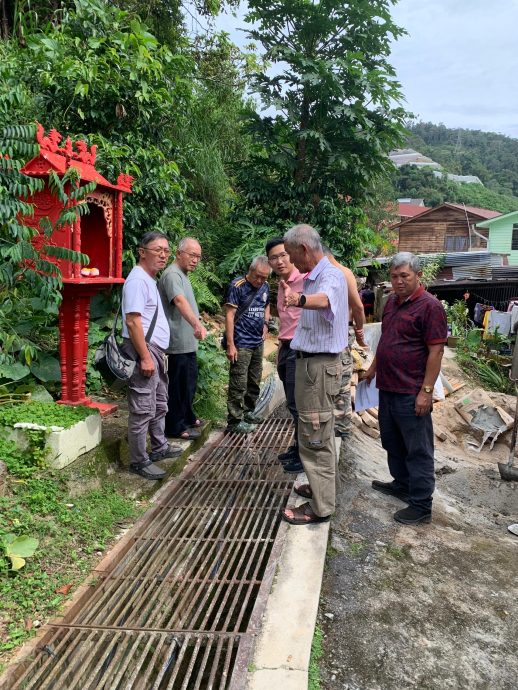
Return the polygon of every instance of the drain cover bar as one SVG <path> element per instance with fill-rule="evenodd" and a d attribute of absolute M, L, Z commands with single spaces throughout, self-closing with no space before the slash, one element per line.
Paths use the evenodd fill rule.
<path fill-rule="evenodd" d="M 79 602 L 59 623 L 50 625 L 35 658 L 25 664 L 25 671 L 11 690 L 193 690 L 243 688 L 246 666 L 281 549 L 284 530 L 279 530 L 280 514 L 292 486 L 292 479 L 285 475 L 275 457 L 292 442 L 292 420 L 272 418 L 250 435 L 227 434 L 218 445 L 210 446 L 195 465 L 166 490 L 159 502 L 129 534 L 129 543 Z"/>

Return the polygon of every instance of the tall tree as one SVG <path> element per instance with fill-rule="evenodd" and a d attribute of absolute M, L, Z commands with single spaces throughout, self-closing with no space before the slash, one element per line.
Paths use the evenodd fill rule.
<path fill-rule="evenodd" d="M 405 32 L 391 21 L 390 10 L 393 0 L 350 1 L 336 0 L 250 0 L 247 20 L 254 25 L 248 32 L 252 39 L 261 43 L 271 67 L 255 74 L 254 87 L 266 110 L 266 115 L 255 114 L 250 125 L 257 147 L 255 156 L 240 178 L 247 195 L 248 216 L 258 222 L 282 226 L 295 221 L 310 222 L 317 226 L 334 248 L 351 257 L 359 253 L 361 236 L 358 230 L 366 220 L 362 209 L 370 188 L 377 178 L 388 175 L 391 166 L 386 155 L 401 139 L 405 112 L 398 104 L 401 98 L 400 86 L 388 61 L 390 42 Z"/>

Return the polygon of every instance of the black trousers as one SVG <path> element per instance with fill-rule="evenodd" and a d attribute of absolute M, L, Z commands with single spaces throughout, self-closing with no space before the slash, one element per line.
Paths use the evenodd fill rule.
<path fill-rule="evenodd" d="M 191 353 L 173 354 L 168 354 L 168 366 L 169 382 L 168 391 L 169 395 L 168 406 L 168 411 L 165 418 L 165 436 L 177 436 L 195 423 L 196 417 L 192 408 L 197 384 L 198 370 L 196 352 Z"/>
<path fill-rule="evenodd" d="M 298 414 L 295 399 L 295 380 L 296 358 L 296 352 L 289 347 L 292 340 L 281 342 L 279 347 L 277 367 L 279 377 L 283 385 L 288 409 L 293 417 L 295 430 L 294 440 L 294 444 L 298 446 Z"/>
<path fill-rule="evenodd" d="M 382 446 L 387 452 L 389 470 L 397 487 L 409 493 L 410 505 L 420 511 L 427 512 L 432 509 L 432 497 L 435 485 L 434 462 L 434 439 L 431 413 L 421 416 L 415 415 L 415 403 L 416 395 L 392 393 L 379 390 L 379 421 Z"/>

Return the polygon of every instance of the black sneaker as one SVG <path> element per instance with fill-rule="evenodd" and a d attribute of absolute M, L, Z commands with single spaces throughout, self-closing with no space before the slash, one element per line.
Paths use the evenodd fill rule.
<path fill-rule="evenodd" d="M 283 468 L 286 473 L 293 474 L 297 474 L 304 471 L 304 468 L 299 458 L 297 457 L 290 462 L 283 465 Z"/>
<path fill-rule="evenodd" d="M 373 480 L 371 484 L 373 489 L 382 493 L 396 497 L 404 502 L 408 503 L 410 499 L 409 494 L 405 490 L 394 487 L 394 482 L 382 482 L 378 480 Z"/>
<path fill-rule="evenodd" d="M 425 512 L 419 510 L 410 506 L 406 508 L 398 511 L 393 515 L 395 520 L 400 523 L 410 525 L 416 525 L 422 523 L 426 524 L 431 522 L 432 516 L 431 511 Z"/>
<path fill-rule="evenodd" d="M 174 446 L 168 443 L 168 446 L 161 451 L 158 451 L 149 453 L 149 459 L 153 462 L 157 462 L 164 459 L 173 458 L 178 457 L 182 452 L 182 448 L 178 446 Z"/>
<path fill-rule="evenodd" d="M 281 463 L 285 463 L 291 461 L 298 456 L 298 449 L 296 445 L 291 445 L 286 452 L 280 453 L 277 457 Z"/>
<path fill-rule="evenodd" d="M 150 459 L 146 461 L 141 463 L 131 464 L 129 466 L 129 471 L 133 473 L 141 476 L 146 479 L 153 480 L 161 480 L 166 476 L 166 472 L 158 467 L 156 467 Z"/>

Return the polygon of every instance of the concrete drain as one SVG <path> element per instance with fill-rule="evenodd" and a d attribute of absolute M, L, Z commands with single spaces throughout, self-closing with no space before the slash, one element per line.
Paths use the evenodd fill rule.
<path fill-rule="evenodd" d="M 275 456 L 291 443 L 293 426 L 291 419 L 272 419 L 262 424 L 252 436 L 228 435 L 218 444 L 209 447 L 198 462 L 167 491 L 132 532 L 127 544 L 97 581 L 58 624 L 49 626 L 34 657 L 18 667 L 12 690 L 199 690 L 211 688 L 237 690 L 244 687 L 247 665 L 280 553 L 285 530 L 279 530 L 280 514 L 292 487 L 292 479 L 284 474 Z"/>

